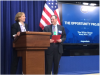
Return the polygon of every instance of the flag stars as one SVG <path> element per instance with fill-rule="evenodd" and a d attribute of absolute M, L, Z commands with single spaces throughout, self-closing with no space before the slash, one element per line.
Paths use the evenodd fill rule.
<path fill-rule="evenodd" d="M 56 0 L 49 0 L 47 3 L 47 4 L 53 11 L 57 9 L 58 7 L 58 2 L 57 4 Z"/>
<path fill-rule="evenodd" d="M 56 3 L 55 3 L 56 5 L 58 4 Z"/>
<path fill-rule="evenodd" d="M 52 8 L 54 7 L 52 6 L 51 6 Z"/>
<path fill-rule="evenodd" d="M 48 3 L 49 5 L 51 4 L 49 3 Z"/>

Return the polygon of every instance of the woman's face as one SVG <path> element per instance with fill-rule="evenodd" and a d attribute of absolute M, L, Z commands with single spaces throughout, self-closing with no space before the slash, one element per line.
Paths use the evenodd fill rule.
<path fill-rule="evenodd" d="M 19 17 L 19 22 L 25 22 L 25 17 L 26 19 L 24 12 L 20 18 Z"/>

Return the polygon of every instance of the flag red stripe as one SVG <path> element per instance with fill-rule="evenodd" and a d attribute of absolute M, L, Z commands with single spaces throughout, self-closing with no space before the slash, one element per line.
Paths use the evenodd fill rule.
<path fill-rule="evenodd" d="M 48 25 L 51 23 L 43 16 L 45 15 L 42 15 L 42 20 Z"/>
<path fill-rule="evenodd" d="M 61 25 L 59 17 L 55 9 L 54 14 L 57 15 L 57 19 L 59 24 Z"/>
<path fill-rule="evenodd" d="M 43 11 L 49 16 L 47 17 L 51 17 L 51 15 L 45 7 L 44 7 Z"/>
<path fill-rule="evenodd" d="M 44 25 L 40 22 L 39 26 L 43 29 L 42 30 L 44 29 Z"/>

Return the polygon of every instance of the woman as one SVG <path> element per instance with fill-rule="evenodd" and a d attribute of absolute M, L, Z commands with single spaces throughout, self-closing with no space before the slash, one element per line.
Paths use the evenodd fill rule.
<path fill-rule="evenodd" d="M 25 17 L 26 19 L 25 14 L 24 12 L 18 12 L 15 17 L 15 19 L 16 23 L 13 24 L 11 28 L 11 32 L 12 36 L 14 39 L 18 36 L 20 36 L 20 32 L 23 32 L 27 31 L 27 24 L 23 22 L 25 22 Z M 18 64 L 19 58 L 18 56 L 17 58 L 17 52 L 14 48 L 13 53 L 13 57 L 11 67 L 11 74 L 16 74 Z"/>

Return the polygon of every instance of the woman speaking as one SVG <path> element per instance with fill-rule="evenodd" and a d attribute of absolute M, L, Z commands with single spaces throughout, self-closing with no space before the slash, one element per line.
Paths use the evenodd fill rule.
<path fill-rule="evenodd" d="M 18 12 L 15 17 L 16 24 L 15 22 L 11 27 L 11 33 L 14 40 L 17 36 L 20 36 L 20 32 L 26 32 L 28 30 L 27 25 L 25 22 L 24 24 L 25 20 L 26 16 L 25 18 L 25 13 L 23 12 Z M 16 74 L 18 63 L 20 57 L 17 57 L 17 49 L 16 51 L 13 47 L 13 57 L 11 67 L 11 72 L 9 73 L 13 74 Z"/>

